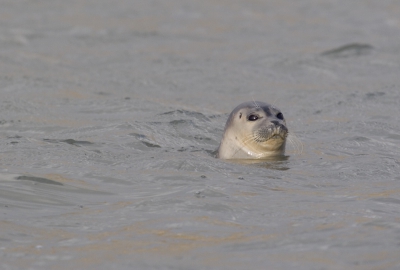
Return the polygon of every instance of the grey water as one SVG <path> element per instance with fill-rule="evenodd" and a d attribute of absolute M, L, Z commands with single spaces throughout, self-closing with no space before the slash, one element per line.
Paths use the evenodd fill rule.
<path fill-rule="evenodd" d="M 248 1 L 118 0 L 24 1 L 0 0 L 0 269 L 317 269 L 400 269 L 400 2 L 391 0 L 373 1 L 316 0 Z M 283 111 L 290 133 L 285 160 L 243 163 L 216 159 L 215 155 L 228 114 L 240 102 L 257 100 L 274 104 Z"/>

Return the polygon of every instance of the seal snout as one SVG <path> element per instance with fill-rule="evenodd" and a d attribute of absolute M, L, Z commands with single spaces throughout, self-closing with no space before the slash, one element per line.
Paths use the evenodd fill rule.
<path fill-rule="evenodd" d="M 259 142 L 263 142 L 272 139 L 278 139 L 285 140 L 288 134 L 288 130 L 286 126 L 282 124 L 277 121 L 271 121 L 272 124 L 265 127 L 257 130 L 255 133 L 256 140 Z"/>

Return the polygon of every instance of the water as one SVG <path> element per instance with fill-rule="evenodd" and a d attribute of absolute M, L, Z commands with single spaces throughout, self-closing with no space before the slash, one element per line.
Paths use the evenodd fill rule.
<path fill-rule="evenodd" d="M 0 269 L 250 269 L 399 269 L 400 265 L 400 127 L 398 120 L 400 99 L 400 5 L 395 1 L 256 1 L 81 1 L 1 1 L 0 28 Z M 284 112 L 291 136 L 286 159 L 246 164 L 214 158 L 228 114 L 237 104 L 254 99 L 274 104 Z"/>

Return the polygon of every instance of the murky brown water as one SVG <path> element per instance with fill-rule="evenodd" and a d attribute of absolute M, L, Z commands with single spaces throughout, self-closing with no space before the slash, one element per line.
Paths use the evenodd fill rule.
<path fill-rule="evenodd" d="M 0 18 L 0 269 L 369 269 L 400 269 L 400 105 L 400 4 L 396 1 L 227 1 L 1 1 Z M 218 146 L 228 113 L 238 104 L 253 99 L 275 104 L 284 112 L 291 135 L 287 159 L 246 164 L 215 159 L 213 154 Z"/>

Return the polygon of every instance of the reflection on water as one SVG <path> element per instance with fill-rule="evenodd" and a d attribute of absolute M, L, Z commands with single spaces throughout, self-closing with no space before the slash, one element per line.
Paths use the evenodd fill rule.
<path fill-rule="evenodd" d="M 286 161 L 290 160 L 289 159 L 289 156 L 282 156 L 272 157 L 260 159 L 237 159 L 227 160 L 225 161 L 238 164 L 249 165 L 250 165 L 267 169 L 280 170 L 282 171 L 289 170 L 289 167 L 290 163 Z"/>

